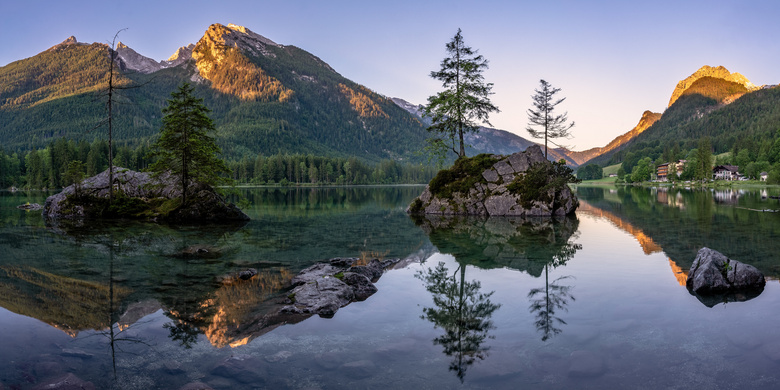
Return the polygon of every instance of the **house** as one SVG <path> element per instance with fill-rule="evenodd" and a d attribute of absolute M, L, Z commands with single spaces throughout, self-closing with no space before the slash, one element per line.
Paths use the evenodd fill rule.
<path fill-rule="evenodd" d="M 767 181 L 768 175 L 769 174 L 765 171 L 759 174 L 760 181 Z"/>
<path fill-rule="evenodd" d="M 728 165 L 719 165 L 713 168 L 713 178 L 716 180 L 739 180 L 741 176 L 738 171 L 738 166 Z"/>
<path fill-rule="evenodd" d="M 669 181 L 669 174 L 676 174 L 677 177 L 680 177 L 684 169 L 685 164 L 688 160 L 679 160 L 676 162 L 666 163 L 658 165 L 656 175 L 658 181 Z"/>
<path fill-rule="evenodd" d="M 657 166 L 657 170 L 656 174 L 658 182 L 659 181 L 668 181 L 668 174 L 670 163 L 664 163 Z"/>

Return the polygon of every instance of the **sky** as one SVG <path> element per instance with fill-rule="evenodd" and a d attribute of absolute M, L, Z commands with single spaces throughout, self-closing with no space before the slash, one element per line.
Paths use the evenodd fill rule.
<path fill-rule="evenodd" d="M 758 1 L 616 1 L 436 0 L 354 1 L 238 0 L 224 1 L 113 1 L 35 1 L 3 0 L 0 15 L 0 66 L 35 55 L 73 35 L 81 42 L 109 42 L 120 28 L 119 40 L 141 54 L 156 60 L 166 59 L 180 47 L 197 42 L 212 23 L 241 25 L 280 44 L 297 46 L 321 58 L 342 75 L 387 97 L 399 97 L 416 104 L 425 104 L 428 97 L 442 90 L 441 83 L 429 77 L 446 55 L 445 46 L 461 28 L 465 43 L 489 60 L 489 67 L 484 73 L 485 81 L 493 84 L 491 100 L 501 111 L 490 115 L 492 127 L 507 130 L 529 139 L 527 111 L 531 106 L 531 96 L 542 78 L 560 90 L 557 96 L 567 99 L 555 108 L 577 124 L 572 130 L 573 138 L 561 142 L 576 151 L 601 146 L 635 127 L 644 111 L 663 112 L 677 83 L 704 65 L 724 66 L 732 72 L 740 72 L 756 85 L 780 84 L 780 1 Z"/>

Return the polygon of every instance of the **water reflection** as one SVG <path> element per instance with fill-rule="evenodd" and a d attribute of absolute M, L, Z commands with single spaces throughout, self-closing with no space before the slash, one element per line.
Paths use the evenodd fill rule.
<path fill-rule="evenodd" d="M 508 268 L 526 272 L 536 277 L 541 277 L 546 265 L 551 263 L 555 267 L 562 265 L 581 247 L 572 241 L 576 239 L 579 220 L 575 217 L 549 218 L 448 216 L 428 215 L 415 217 L 415 222 L 426 232 L 432 244 L 438 248 L 440 252 L 452 254 L 461 265 L 473 265 L 483 269 Z"/>
<path fill-rule="evenodd" d="M 465 265 L 461 264 L 451 276 L 442 261 L 435 267 L 419 272 L 416 276 L 424 282 L 427 291 L 431 293 L 435 307 L 427 307 L 423 309 L 423 318 L 433 323 L 435 328 L 444 329 L 444 334 L 434 339 L 433 344 L 442 345 L 444 354 L 454 357 L 448 368 L 463 382 L 468 367 L 478 360 L 484 360 L 488 355 L 489 347 L 483 345 L 487 338 L 492 338 L 488 332 L 496 327 L 490 319 L 500 305 L 492 303 L 489 298 L 495 292 L 482 293 L 480 281 L 465 281 Z"/>
<path fill-rule="evenodd" d="M 777 214 L 761 211 L 780 209 L 778 201 L 772 198 L 779 191 L 775 188 L 760 191 L 734 190 L 730 189 L 713 191 L 697 189 L 624 187 L 615 188 L 591 187 L 578 187 L 577 192 L 582 204 L 577 212 L 606 218 L 619 228 L 633 235 L 639 242 L 647 254 L 663 251 L 672 262 L 684 272 L 689 269 L 699 249 L 705 247 L 719 251 L 730 258 L 751 264 L 769 277 L 780 278 L 780 261 L 776 255 L 780 250 L 780 219 Z"/>
<path fill-rule="evenodd" d="M 454 256 L 462 269 L 467 265 L 473 265 L 485 269 L 505 267 L 527 272 L 533 276 L 540 277 L 544 274 L 545 284 L 543 288 L 533 288 L 528 294 L 530 303 L 529 310 L 536 318 L 535 325 L 542 334 L 542 340 L 546 340 L 562 331 L 561 326 L 567 323 L 559 316 L 575 298 L 571 293 L 572 286 L 564 285 L 564 281 L 573 280 L 571 276 L 562 276 L 550 281 L 550 270 L 565 265 L 582 246 L 575 242 L 579 221 L 576 217 L 560 218 L 528 218 L 441 216 L 428 215 L 417 217 L 416 222 L 428 234 L 431 241 L 442 253 L 448 253 Z"/>
<path fill-rule="evenodd" d="M 586 187 L 578 189 L 581 204 L 577 212 L 609 220 L 612 224 L 635 237 L 647 255 L 663 251 L 668 257 L 669 265 L 678 284 L 686 289 L 687 274 L 699 248 L 708 247 L 716 250 L 731 258 L 752 264 L 770 278 L 777 278 L 780 273 L 780 264 L 773 255 L 780 247 L 776 238 L 780 238 L 780 222 L 774 213 L 763 212 L 778 208 L 776 200 L 771 198 L 768 190 L 754 191 L 735 189 L 695 190 L 663 187 L 659 188 L 644 188 L 634 187 L 609 190 L 602 188 Z M 702 296 L 692 293 L 704 306 L 711 307 L 722 303 L 747 301 L 758 296 L 761 291 L 743 291 L 743 292 Z M 761 233 L 757 235 L 757 226 Z"/>

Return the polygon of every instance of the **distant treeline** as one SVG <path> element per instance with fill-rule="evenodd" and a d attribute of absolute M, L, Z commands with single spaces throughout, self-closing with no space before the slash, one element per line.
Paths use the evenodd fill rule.
<path fill-rule="evenodd" d="M 372 164 L 356 158 L 327 157 L 298 154 L 277 154 L 270 156 L 260 155 L 253 159 L 246 157 L 238 161 L 226 161 L 233 172 L 233 178 L 240 184 L 305 184 L 309 185 L 386 184 L 403 184 L 426 183 L 436 174 L 436 168 L 387 160 Z M 67 182 L 65 173 L 71 161 L 81 161 L 84 165 L 87 178 L 108 169 L 108 144 L 105 140 L 85 141 L 76 141 L 59 138 L 45 148 L 28 151 L 9 152 L 0 148 L 0 188 L 16 187 L 34 189 L 52 189 L 61 188 L 71 184 Z M 132 147 L 125 145 L 114 146 L 114 165 L 138 171 L 146 170 L 154 161 L 149 157 L 150 147 L 147 143 Z"/>

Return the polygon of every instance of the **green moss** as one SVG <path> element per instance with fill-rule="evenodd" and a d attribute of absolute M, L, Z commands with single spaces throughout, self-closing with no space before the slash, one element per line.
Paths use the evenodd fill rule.
<path fill-rule="evenodd" d="M 334 275 L 334 277 L 340 280 L 343 280 L 344 276 L 344 273 L 343 272 L 339 272 Z"/>
<path fill-rule="evenodd" d="M 470 158 L 463 157 L 458 159 L 451 168 L 439 171 L 429 184 L 430 191 L 435 196 L 445 199 L 451 199 L 455 193 L 467 194 L 476 183 L 488 183 L 481 174 L 487 169 L 491 167 L 500 160 L 488 154 L 481 154 Z"/>
<path fill-rule="evenodd" d="M 416 199 L 410 204 L 409 210 L 410 214 L 419 214 L 423 212 L 423 205 L 424 207 L 422 200 L 418 198 L 414 198 Z"/>
<path fill-rule="evenodd" d="M 541 201 L 547 203 L 555 200 L 553 197 L 562 190 L 564 186 L 571 182 L 576 183 L 581 181 L 573 175 L 572 169 L 566 166 L 564 161 L 550 163 L 542 162 L 535 163 L 531 165 L 524 175 L 518 176 L 507 186 L 507 190 L 512 194 L 519 195 L 523 207 L 528 208 L 532 207 L 534 201 Z"/>

